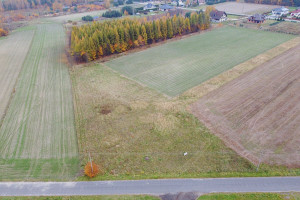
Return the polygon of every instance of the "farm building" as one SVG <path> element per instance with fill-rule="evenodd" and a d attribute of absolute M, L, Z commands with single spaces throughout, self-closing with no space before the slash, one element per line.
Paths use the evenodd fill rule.
<path fill-rule="evenodd" d="M 178 2 L 176 1 L 172 1 L 172 3 L 171 4 L 175 6 L 178 6 L 176 5 L 180 6 L 184 6 L 185 4 L 180 0 Z"/>
<path fill-rule="evenodd" d="M 289 13 L 289 9 L 284 7 L 279 7 L 281 8 L 276 8 L 272 10 L 272 14 L 275 15 L 279 16 L 286 15 Z"/>
<path fill-rule="evenodd" d="M 255 23 L 263 23 L 265 20 L 265 15 L 259 14 L 255 14 L 251 16 L 248 18 L 248 21 Z"/>
<path fill-rule="evenodd" d="M 162 11 L 168 11 L 174 9 L 174 7 L 167 4 L 163 4 L 165 5 L 162 5 L 158 8 Z"/>
<path fill-rule="evenodd" d="M 291 16 L 294 17 L 300 17 L 300 9 L 298 9 L 296 10 L 292 12 L 291 11 Z"/>
<path fill-rule="evenodd" d="M 216 22 L 220 22 L 225 21 L 227 20 L 227 16 L 226 12 L 222 11 L 214 10 L 210 12 L 210 15 L 211 21 Z"/>
<path fill-rule="evenodd" d="M 92 4 L 96 5 L 103 6 L 105 5 L 105 2 L 101 1 L 96 1 Z"/>
<path fill-rule="evenodd" d="M 157 8 L 152 4 L 152 3 L 148 3 L 143 9 L 144 10 L 152 10 Z"/>

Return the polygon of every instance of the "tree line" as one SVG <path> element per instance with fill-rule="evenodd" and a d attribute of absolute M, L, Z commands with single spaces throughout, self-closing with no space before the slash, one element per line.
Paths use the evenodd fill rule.
<path fill-rule="evenodd" d="M 96 22 L 78 27 L 74 26 L 71 33 L 71 49 L 72 55 L 74 55 L 77 61 L 90 61 L 105 56 L 126 51 L 137 47 L 172 38 L 177 36 L 191 33 L 210 28 L 210 20 L 209 15 L 202 12 L 194 12 L 188 18 L 181 15 L 174 15 L 173 17 L 167 16 L 163 16 L 162 18 L 151 21 L 145 18 L 141 19 L 128 18 L 102 22 Z"/>
<path fill-rule="evenodd" d="M 265 4 L 277 5 L 288 6 L 300 6 L 300 0 L 245 0 L 246 3 L 250 3 Z"/>
<path fill-rule="evenodd" d="M 0 11 L 16 10 L 25 9 L 32 9 L 40 7 L 46 7 L 53 8 L 53 10 L 60 9 L 63 5 L 70 6 L 74 4 L 82 3 L 86 4 L 87 3 L 94 2 L 94 0 L 0 0 Z M 108 0 L 104 0 L 106 1 Z"/>
<path fill-rule="evenodd" d="M 106 11 L 106 12 L 102 14 L 102 17 L 111 18 L 115 18 L 123 16 L 121 15 L 123 14 L 119 11 L 115 10 L 108 10 L 110 11 Z"/>

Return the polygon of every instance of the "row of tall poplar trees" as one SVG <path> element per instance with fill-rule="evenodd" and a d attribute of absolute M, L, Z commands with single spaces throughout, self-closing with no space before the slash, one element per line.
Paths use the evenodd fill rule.
<path fill-rule="evenodd" d="M 202 12 L 196 12 L 187 17 L 180 15 L 175 15 L 172 17 L 168 16 L 164 16 L 161 18 L 153 21 L 149 21 L 145 18 L 141 19 L 131 18 L 120 19 L 103 22 L 96 22 L 78 27 L 73 27 L 71 35 L 71 51 L 78 61 L 90 61 L 105 56 L 126 51 L 137 47 L 172 38 L 177 36 L 191 33 L 210 28 L 210 19 L 208 15 Z"/>

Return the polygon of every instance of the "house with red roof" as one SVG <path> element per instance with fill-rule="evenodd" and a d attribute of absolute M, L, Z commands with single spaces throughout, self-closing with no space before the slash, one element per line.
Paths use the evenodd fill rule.
<path fill-rule="evenodd" d="M 222 11 L 214 10 L 210 12 L 210 17 L 211 21 L 216 22 L 220 22 L 225 21 L 227 20 L 227 16 L 226 12 Z"/>
<path fill-rule="evenodd" d="M 300 9 L 298 9 L 296 10 L 291 12 L 290 14 L 292 17 L 296 17 L 294 18 L 300 17 Z"/>

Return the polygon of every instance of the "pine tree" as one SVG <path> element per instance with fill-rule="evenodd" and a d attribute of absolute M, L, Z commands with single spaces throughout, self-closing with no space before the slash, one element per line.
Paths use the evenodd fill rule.
<path fill-rule="evenodd" d="M 186 32 L 190 32 L 191 31 L 190 22 L 189 18 L 186 18 L 185 21 L 185 30 Z"/>
<path fill-rule="evenodd" d="M 163 39 L 166 39 L 167 37 L 167 23 L 165 18 L 164 18 L 160 20 L 160 24 L 162 36 Z"/>
<path fill-rule="evenodd" d="M 154 38 L 153 27 L 151 22 L 147 22 L 145 25 L 146 30 L 147 34 L 148 40 L 149 41 L 152 43 Z"/>
<path fill-rule="evenodd" d="M 173 35 L 177 35 L 178 33 L 178 26 L 177 17 L 175 14 L 172 18 L 171 24 L 172 22 Z"/>
<path fill-rule="evenodd" d="M 173 36 L 173 29 L 172 24 L 170 19 L 168 19 L 167 22 L 167 36 L 168 38 L 172 38 Z"/>
<path fill-rule="evenodd" d="M 141 34 L 143 38 L 145 44 L 147 44 L 147 40 L 148 40 L 146 29 L 144 25 L 142 25 L 141 30 Z"/>
<path fill-rule="evenodd" d="M 155 21 L 156 26 L 155 37 L 156 42 L 157 41 L 161 39 L 162 39 L 162 35 L 160 27 L 160 23 L 158 19 Z"/>

